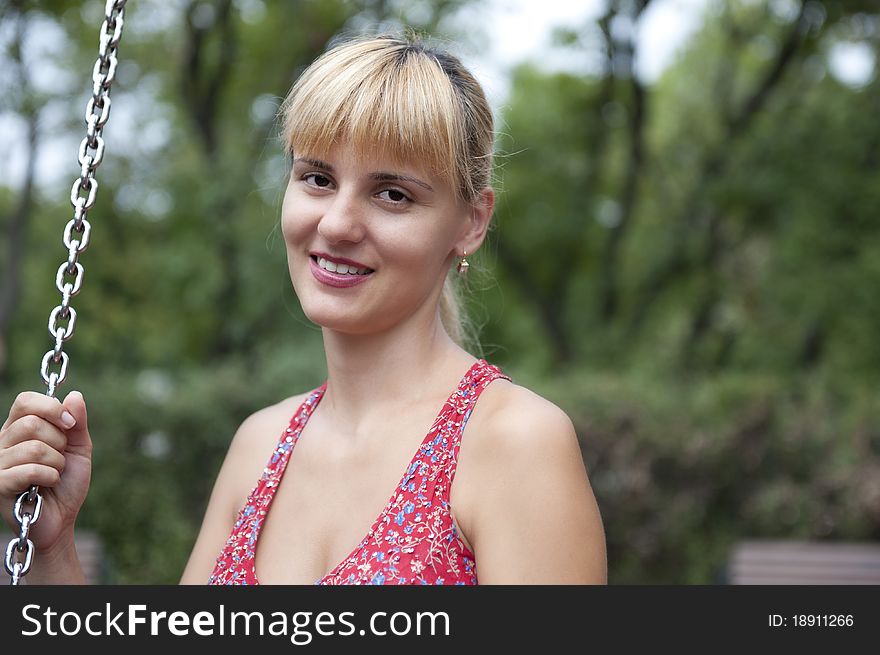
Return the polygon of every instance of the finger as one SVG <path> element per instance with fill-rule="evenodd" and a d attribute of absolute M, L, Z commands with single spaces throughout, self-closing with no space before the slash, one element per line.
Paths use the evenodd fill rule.
<path fill-rule="evenodd" d="M 27 463 L 0 472 L 0 495 L 7 496 L 13 496 L 18 494 L 34 485 L 45 487 L 55 487 L 60 480 L 60 474 L 57 469 L 43 464 Z"/>
<path fill-rule="evenodd" d="M 63 454 L 43 442 L 31 439 L 0 451 L 0 471 L 10 469 L 30 463 L 49 466 L 57 470 L 59 474 L 63 471 L 66 461 Z"/>
<path fill-rule="evenodd" d="M 63 402 L 63 406 L 72 416 L 76 422 L 74 426 L 66 430 L 67 448 L 87 448 L 90 452 L 92 444 L 88 429 L 88 419 L 86 405 L 83 395 L 78 391 L 71 391 L 65 398 Z"/>
<path fill-rule="evenodd" d="M 6 428 L 0 435 L 0 447 L 9 448 L 17 444 L 34 439 L 44 442 L 59 452 L 64 452 L 68 440 L 66 434 L 51 423 L 40 417 L 32 414 L 18 419 Z"/>
<path fill-rule="evenodd" d="M 71 428 L 75 423 L 75 419 L 65 407 L 56 399 L 34 392 L 22 392 L 16 398 L 11 408 L 7 421 L 3 424 L 3 429 L 21 417 L 31 414 L 41 417 L 64 430 Z"/>

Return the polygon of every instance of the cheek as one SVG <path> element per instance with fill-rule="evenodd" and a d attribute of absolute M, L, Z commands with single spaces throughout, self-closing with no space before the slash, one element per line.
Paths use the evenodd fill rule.
<path fill-rule="evenodd" d="M 288 189 L 284 197 L 281 212 L 281 228 L 284 239 L 287 244 L 295 244 L 300 243 L 308 232 L 309 228 L 309 222 L 307 214 L 304 211 L 303 203 L 294 201 L 294 195 Z"/>
<path fill-rule="evenodd" d="M 428 290 L 433 289 L 445 279 L 447 273 L 446 258 L 448 251 L 445 236 L 433 231 L 430 235 L 422 234 L 415 236 L 411 233 L 393 242 L 399 247 L 390 250 L 386 248 L 385 261 L 393 261 L 396 265 L 393 280 L 402 301 L 415 295 L 421 298 Z"/>
<path fill-rule="evenodd" d="M 406 259 L 409 266 L 414 270 L 420 270 L 427 274 L 435 274 L 444 267 L 449 252 L 454 249 L 456 227 L 446 215 L 423 217 L 425 222 L 431 221 L 430 226 L 420 225 L 410 230 L 404 230 L 396 236 L 395 242 L 400 246 L 398 250 L 402 259 Z"/>
<path fill-rule="evenodd" d="M 435 230 L 426 231 L 424 227 L 404 221 L 391 221 L 386 224 L 373 225 L 370 233 L 374 246 L 379 252 L 383 260 L 410 271 L 413 277 L 421 277 L 439 265 L 438 256 L 444 247 Z"/>
<path fill-rule="evenodd" d="M 295 223 L 291 216 L 288 212 L 283 212 L 281 218 L 281 229 L 284 240 L 287 245 L 295 242 L 295 236 L 297 231 Z"/>

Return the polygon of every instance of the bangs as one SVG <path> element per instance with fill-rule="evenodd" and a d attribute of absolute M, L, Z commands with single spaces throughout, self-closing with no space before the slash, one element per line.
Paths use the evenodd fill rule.
<path fill-rule="evenodd" d="M 317 156 L 342 143 L 353 149 L 358 156 L 379 156 L 400 164 L 413 164 L 445 181 L 461 198 L 468 195 L 462 184 L 462 164 L 467 158 L 458 145 L 467 141 L 460 129 L 462 109 L 451 84 L 435 58 L 409 45 L 374 40 L 338 50 L 331 50 L 320 57 L 295 84 L 283 106 L 283 142 L 289 154 Z"/>

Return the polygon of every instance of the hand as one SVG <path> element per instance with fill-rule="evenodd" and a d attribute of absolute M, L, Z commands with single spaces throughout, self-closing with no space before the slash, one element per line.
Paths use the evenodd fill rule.
<path fill-rule="evenodd" d="M 12 406 L 8 418 L 0 430 L 0 511 L 12 531 L 17 535 L 20 528 L 12 513 L 12 507 L 18 496 L 32 485 L 38 485 L 43 499 L 42 511 L 37 523 L 30 529 L 30 537 L 37 551 L 51 551 L 60 544 L 72 545 L 74 523 L 87 494 L 90 482 L 92 446 L 87 424 L 87 413 L 83 396 L 74 390 L 62 401 L 34 392 L 26 392 L 19 394 Z"/>

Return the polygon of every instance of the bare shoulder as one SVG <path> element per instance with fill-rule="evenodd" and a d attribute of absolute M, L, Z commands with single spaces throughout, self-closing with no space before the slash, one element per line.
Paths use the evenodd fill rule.
<path fill-rule="evenodd" d="M 472 415 L 462 442 L 455 484 L 460 485 L 453 501 L 460 526 L 473 547 L 482 584 L 566 584 L 603 583 L 608 579 L 604 532 L 599 510 L 584 464 L 577 432 L 570 417 L 556 404 L 528 389 L 508 381 L 498 380 L 486 388 Z"/>
<path fill-rule="evenodd" d="M 235 434 L 230 448 L 246 450 L 259 450 L 265 446 L 272 447 L 279 437 L 282 431 L 288 424 L 301 404 L 305 401 L 309 394 L 303 393 L 289 397 L 278 402 L 255 411 L 242 422 Z"/>
<path fill-rule="evenodd" d="M 232 438 L 221 468 L 216 478 L 208 510 L 225 520 L 233 520 L 237 513 L 244 505 L 249 494 L 258 481 L 279 439 L 299 406 L 306 398 L 308 394 L 300 394 L 285 399 L 256 411 L 242 421 Z"/>
<path fill-rule="evenodd" d="M 309 394 L 299 394 L 254 412 L 243 421 L 233 437 L 225 459 L 215 482 L 199 534 L 181 579 L 183 584 L 203 584 L 208 578 L 213 568 L 215 559 L 227 538 L 238 511 L 244 506 L 248 495 L 258 480 L 278 440 L 299 406 Z"/>
<path fill-rule="evenodd" d="M 231 497 L 237 506 L 243 501 L 259 477 L 279 439 L 299 407 L 308 397 L 309 393 L 302 393 L 284 399 L 278 402 L 255 411 L 242 422 L 233 437 L 227 454 L 223 472 L 228 482 Z"/>
<path fill-rule="evenodd" d="M 288 425 L 298 408 L 307 397 L 308 393 L 302 393 L 285 399 L 256 411 L 243 420 L 233 437 L 215 486 L 215 494 L 224 500 L 225 512 L 234 517 L 246 500 L 247 496 L 258 480 L 284 430 Z"/>
<path fill-rule="evenodd" d="M 589 485 L 576 429 L 569 415 L 556 404 L 527 388 L 504 379 L 495 381 L 485 389 L 474 411 L 461 447 L 460 470 L 464 469 L 469 477 L 490 481 L 502 488 L 517 486 L 521 488 L 541 485 L 548 476 L 566 483 L 571 487 L 583 488 Z"/>
<path fill-rule="evenodd" d="M 576 431 L 572 421 L 566 412 L 554 403 L 525 387 L 503 379 L 494 382 L 484 391 L 474 413 L 476 425 L 472 426 L 476 450 L 491 452 L 493 460 L 497 463 L 497 457 L 514 458 L 555 455 L 570 456 L 573 451 L 580 452 Z"/>

